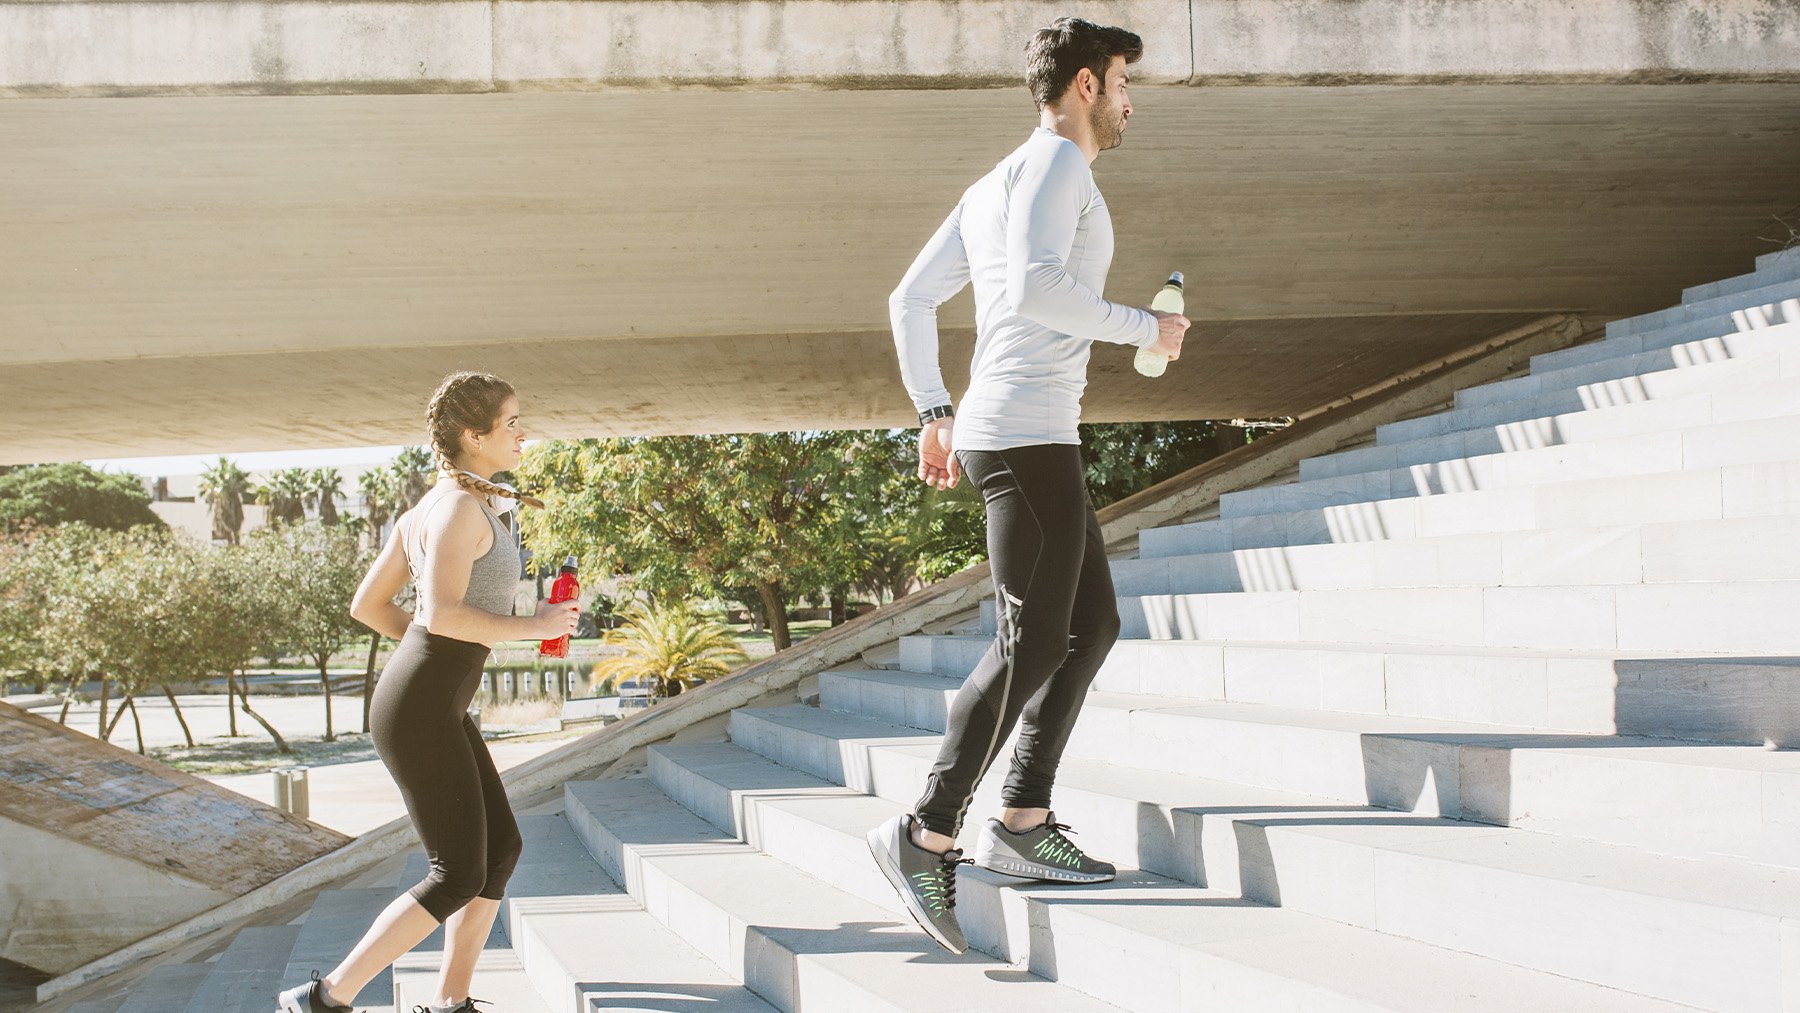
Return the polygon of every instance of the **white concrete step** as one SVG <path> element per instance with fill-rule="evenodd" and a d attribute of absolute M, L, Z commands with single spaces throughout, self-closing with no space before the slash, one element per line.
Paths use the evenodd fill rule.
<path fill-rule="evenodd" d="M 1685 302 L 1652 312 L 1610 321 L 1606 326 L 1607 338 L 1664 331 L 1672 327 L 1707 319 L 1726 317 L 1753 307 L 1775 303 L 1800 297 L 1800 277 L 1771 279 L 1769 283 L 1755 288 L 1718 295 L 1713 298 L 1696 302 Z"/>
<path fill-rule="evenodd" d="M 533 987 L 518 955 L 509 948 L 502 946 L 487 949 L 478 957 L 470 997 L 493 1003 L 494 1007 L 507 1013 L 545 1013 L 548 1009 Z M 418 948 L 401 957 L 393 967 L 394 990 L 397 1010 L 413 1010 L 417 1005 L 429 1009 L 433 1000 L 442 954 L 440 950 Z"/>
<path fill-rule="evenodd" d="M 1560 414 L 1533 415 L 1495 425 L 1481 425 L 1400 442 L 1386 442 L 1304 459 L 1298 469 L 1302 480 L 1401 467 L 1493 453 L 1514 453 L 1531 449 L 1732 422 L 1800 414 L 1800 350 L 1783 356 L 1767 356 L 1725 363 L 1734 368 L 1755 365 L 1760 372 L 1742 375 L 1746 382 L 1717 389 L 1600 407 L 1579 406 Z"/>
<path fill-rule="evenodd" d="M 281 989 L 307 982 L 314 970 L 322 975 L 330 972 L 345 958 L 382 911 L 401 891 L 394 888 L 369 888 L 363 889 L 326 891 L 318 897 L 303 922 L 281 978 Z M 391 1007 L 395 1004 L 391 969 L 380 974 L 353 999 L 358 1007 Z"/>
<path fill-rule="evenodd" d="M 1283 546 L 1392 540 L 1489 532 L 1560 529 L 1792 514 L 1800 513 L 1800 461 L 1533 484 L 1518 487 L 1370 501 L 1273 514 L 1253 514 L 1142 530 L 1139 535 L 1139 558 L 1179 556 Z"/>
<path fill-rule="evenodd" d="M 1682 303 L 1698 303 L 1723 296 L 1760 288 L 1781 281 L 1793 278 L 1800 278 L 1800 256 L 1791 256 L 1769 260 L 1766 266 L 1759 266 L 1750 273 L 1683 289 Z"/>
<path fill-rule="evenodd" d="M 1784 325 L 1603 360 L 1563 370 L 1521 376 L 1458 392 L 1454 409 L 1377 426 L 1377 444 L 1399 443 L 1461 430 L 1500 425 L 1575 411 L 1599 409 L 1710 390 L 1733 388 L 1780 375 L 1781 356 L 1800 351 L 1800 323 Z"/>
<path fill-rule="evenodd" d="M 1414 812 L 1582 837 L 1692 857 L 1724 856 L 1789 867 L 1800 866 L 1800 753 L 1633 738 L 1555 734 L 1444 721 L 1166 698 L 1092 693 L 1068 747 L 1068 755 L 1104 763 L 1126 757 L 1130 766 Z M 821 683 L 823 706 L 878 720 L 904 719 L 939 734 L 958 681 L 915 673 L 871 672 L 863 675 L 829 674 Z M 740 722 L 749 730 L 783 715 L 757 715 Z M 740 741 L 752 749 L 767 739 L 752 729 Z"/>
<path fill-rule="evenodd" d="M 1023 884 L 979 870 L 964 870 L 958 889 L 959 919 L 975 947 L 1126 1009 L 1157 1013 L 1174 1009 L 1265 1008 L 1442 1009 L 1622 1009 L 1645 1008 L 1643 998 L 1340 924 L 1282 908 L 1241 903 L 1235 895 L 1143 873 L 1127 873 L 1119 882 L 1079 888 Z M 764 759 L 732 744 L 653 747 L 650 772 L 667 793 L 715 825 L 771 855 L 891 910 L 900 910 L 895 893 L 870 863 L 863 834 L 905 808 L 896 802 L 861 794 Z"/>
<path fill-rule="evenodd" d="M 1771 270 L 1800 258 L 1800 247 L 1788 247 L 1757 256 L 1754 263 L 1757 271 Z"/>
<path fill-rule="evenodd" d="M 1624 350 L 1620 354 L 1555 369 L 1547 369 L 1461 389 L 1454 394 L 1452 412 L 1490 409 L 1542 395 L 1589 388 L 1584 392 L 1598 401 L 1620 399 L 1630 395 L 1632 378 L 1675 370 L 1701 369 L 1773 351 L 1786 351 L 1799 324 L 1785 323 L 1767 328 L 1724 334 L 1643 351 Z M 1409 419 L 1393 425 L 1406 425 Z"/>
<path fill-rule="evenodd" d="M 220 955 L 186 1007 L 187 1013 L 216 1013 L 225 1010 L 271 1009 L 282 986 L 281 979 L 300 931 L 299 925 L 255 926 L 243 929 Z"/>
<path fill-rule="evenodd" d="M 978 954 L 948 955 L 907 920 L 835 888 L 723 834 L 676 803 L 646 778 L 606 781 L 571 781 L 564 787 L 568 815 L 599 862 L 658 918 L 723 967 L 741 971 L 743 982 L 780 1010 L 939 1011 L 953 998 L 959 1009 L 1025 1013 L 1053 1010 L 1079 1013 L 1117 1008 Z"/>
<path fill-rule="evenodd" d="M 1800 514 L 1720 520 L 1687 520 L 1657 524 L 1496 532 L 1394 540 L 1315 544 L 1112 561 L 1114 587 L 1120 596 L 1392 587 L 1511 586 L 1665 583 L 1692 581 L 1776 580 L 1800 576 Z"/>
<path fill-rule="evenodd" d="M 1733 745 L 1800 746 L 1800 658 L 1635 658 L 1610 652 L 1406 648 L 1387 645 L 1299 645 L 1188 641 L 1120 641 L 1110 653 L 1092 685 L 1095 691 L 1431 719 L 1599 735 L 1617 734 Z M 901 641 L 901 670 L 964 679 L 993 643 L 991 636 L 910 636 Z M 907 724 L 906 711 L 850 709 Z M 880 683 L 848 683 L 851 693 L 866 685 L 872 698 L 884 694 Z"/>
<path fill-rule="evenodd" d="M 1800 280 L 1771 286 L 1709 302 L 1728 303 L 1738 308 L 1717 314 L 1689 313 L 1687 319 L 1657 328 L 1627 333 L 1613 330 L 1609 323 L 1607 338 L 1532 356 L 1529 364 L 1533 372 L 1556 370 L 1583 363 L 1616 357 L 1620 355 L 1793 322 L 1800 317 Z"/>
<path fill-rule="evenodd" d="M 1622 846 L 1473 823 L 1327 805 L 1295 805 L 1277 792 L 1273 801 L 1241 803 L 1203 797 L 1204 782 L 1190 781 L 1190 801 L 1173 810 L 1183 829 L 1159 828 L 1161 810 L 1143 801 L 1130 822 L 1205 850 L 1208 870 L 1236 868 L 1245 898 L 1535 969 L 1679 1002 L 1719 1009 L 1779 1009 L 1782 998 L 1784 924 L 1800 913 L 1800 872 L 1731 861 L 1677 858 Z M 921 783 L 930 756 L 893 750 L 905 731 L 825 711 L 810 720 L 796 708 L 781 708 L 745 725 L 760 741 L 733 740 L 766 756 L 765 746 L 802 761 L 777 760 L 829 781 L 848 770 L 853 788 L 877 769 L 892 783 L 898 764 L 912 763 L 908 784 L 881 793 L 904 806 Z M 1133 774 L 1117 767 L 1111 793 L 1133 797 Z M 1068 821 L 1075 815 L 1059 777 L 1058 813 Z M 769 744 L 778 735 L 815 742 Z"/>
<path fill-rule="evenodd" d="M 1503 453 L 1487 454 L 1248 489 L 1224 494 L 1220 500 L 1221 517 L 1284 513 L 1390 499 L 1526 486 L 1567 481 L 1785 462 L 1800 459 L 1800 415 L 1723 423 Z"/>
<path fill-rule="evenodd" d="M 528 982 L 534 996 L 549 1013 L 590 1013 L 597 1010 L 649 1013 L 693 1008 L 722 1013 L 770 1013 L 771 1007 L 648 913 L 602 871 L 566 819 L 552 815 L 553 824 L 525 852 L 510 884 L 502 915 L 515 965 L 507 967 L 505 981 L 489 978 L 482 985 L 499 998 L 499 987 L 519 989 L 521 980 Z M 500 1010 L 524 1008 L 503 1000 Z"/>
<path fill-rule="evenodd" d="M 175 963 L 157 967 L 135 986 L 122 1004 L 115 1006 L 109 1003 L 98 1004 L 96 1008 L 114 1013 L 184 1013 L 195 994 L 212 969 L 208 963 Z"/>
<path fill-rule="evenodd" d="M 509 940 L 508 925 L 512 907 L 523 898 L 585 894 L 612 888 L 612 884 L 587 854 L 579 838 L 561 816 L 519 816 L 523 850 L 498 915 L 487 940 L 470 987 L 470 994 L 504 1010 L 537 1013 L 550 1009 L 532 983 L 523 958 Z M 432 1001 L 444 950 L 444 932 L 441 927 L 393 965 L 394 1002 L 397 1010 L 409 1010 Z M 425 870 L 424 855 L 413 854 L 398 878 L 397 888 L 409 888 Z M 350 941 L 354 943 L 361 933 L 357 931 Z"/>
<path fill-rule="evenodd" d="M 1637 653 L 1676 652 L 1688 656 L 1710 651 L 1726 656 L 1800 655 L 1800 625 L 1790 621 L 1800 608 L 1800 580 L 1659 584 L 1507 587 L 1382 588 L 1160 595 L 1119 598 L 1119 609 L 1124 639 L 1284 642 L 1310 644 L 1376 644 L 1619 651 Z M 991 609 L 984 613 L 982 632 L 993 632 Z"/>

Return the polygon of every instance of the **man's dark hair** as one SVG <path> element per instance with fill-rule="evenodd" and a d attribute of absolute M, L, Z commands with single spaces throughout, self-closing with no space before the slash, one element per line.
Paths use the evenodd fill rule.
<path fill-rule="evenodd" d="M 1039 107 L 1063 97 L 1081 68 L 1088 68 L 1099 82 L 1100 90 L 1104 91 L 1106 73 L 1114 56 L 1123 56 L 1127 64 L 1136 63 L 1143 56 L 1143 42 L 1138 35 L 1122 28 L 1099 25 L 1081 18 L 1064 17 L 1037 32 L 1026 47 L 1027 59 L 1026 83 Z"/>

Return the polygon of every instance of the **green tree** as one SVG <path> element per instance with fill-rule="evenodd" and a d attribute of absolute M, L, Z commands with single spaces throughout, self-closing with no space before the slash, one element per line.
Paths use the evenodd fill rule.
<path fill-rule="evenodd" d="M 431 452 L 422 446 L 407 446 L 401 451 L 390 464 L 397 483 L 397 496 L 394 509 L 395 514 L 403 513 L 417 504 L 429 490 L 435 481 L 437 467 Z"/>
<path fill-rule="evenodd" d="M 624 654 L 608 658 L 596 665 L 591 676 L 596 692 L 625 680 L 649 681 L 655 698 L 665 698 L 729 673 L 749 659 L 727 627 L 696 612 L 685 600 L 655 608 L 642 601 L 634 601 L 618 611 L 625 624 L 606 633 L 604 643 L 624 649 Z"/>
<path fill-rule="evenodd" d="M 311 524 L 290 524 L 260 532 L 252 540 L 264 554 L 264 572 L 279 591 L 279 620 L 271 638 L 284 647 L 295 651 L 317 663 L 325 708 L 325 741 L 335 741 L 328 664 L 331 656 L 367 631 L 350 616 L 349 608 L 355 591 L 373 556 L 360 545 L 355 534 L 342 528 Z"/>
<path fill-rule="evenodd" d="M 134 707 L 135 697 L 155 676 L 141 668 L 144 642 L 169 610 L 164 590 L 153 585 L 151 575 L 161 561 L 149 559 L 169 536 L 147 528 L 144 532 L 93 531 L 91 538 L 73 537 L 55 548 L 67 554 L 67 578 L 42 589 L 46 596 L 45 620 L 40 632 L 57 667 L 71 676 L 71 693 L 90 673 L 99 677 L 101 693 L 96 735 L 108 742 L 119 720 Z M 121 694 L 116 711 L 110 708 L 113 690 Z"/>
<path fill-rule="evenodd" d="M 391 467 L 381 466 L 365 471 L 358 476 L 358 490 L 361 497 L 370 549 L 381 548 L 382 531 L 399 510 L 399 484 L 396 472 Z"/>
<path fill-rule="evenodd" d="M 100 735 L 111 731 L 106 721 L 109 681 L 82 646 L 84 638 L 94 633 L 108 606 L 107 590 L 94 576 L 105 574 L 107 561 L 102 549 L 124 533 L 92 529 L 79 522 L 52 528 L 29 528 L 13 536 L 19 548 L 20 564 L 3 583 L 11 589 L 10 613 L 0 627 L 2 664 L 24 670 L 35 684 L 61 686 L 65 704 L 59 721 L 66 721 L 69 705 L 90 676 L 98 674 L 101 681 Z"/>
<path fill-rule="evenodd" d="M 1247 427 L 1212 421 L 1086 424 L 1080 427 L 1083 453 L 1091 496 L 1097 508 L 1109 504 L 1194 467 L 1223 453 L 1249 443 L 1255 433 L 1281 427 L 1279 423 Z"/>
<path fill-rule="evenodd" d="M 291 753 L 291 748 L 277 729 L 251 707 L 247 669 L 254 658 L 266 651 L 274 651 L 287 615 L 284 583 L 289 567 L 284 564 L 282 545 L 277 539 L 253 538 L 250 544 L 207 554 L 202 581 L 213 607 L 207 615 L 209 642 L 215 647 L 210 671 L 226 679 L 229 735 L 239 735 L 236 717 L 238 709 L 258 723 L 269 735 L 280 753 Z"/>
<path fill-rule="evenodd" d="M 100 472 L 81 462 L 23 467 L 0 475 L 0 530 L 17 531 L 28 524 L 50 527 L 77 522 L 102 530 L 124 531 L 136 527 L 166 528 L 166 524 L 150 509 L 150 498 L 140 479 L 132 475 Z"/>
<path fill-rule="evenodd" d="M 230 545 L 239 545 L 244 521 L 243 499 L 250 492 L 251 476 L 228 458 L 221 456 L 216 463 L 207 467 L 201 474 L 198 489 L 201 496 L 210 506 L 212 538 L 215 542 L 222 541 Z"/>
<path fill-rule="evenodd" d="M 572 554 L 633 578 L 634 584 L 659 600 L 734 596 L 749 588 L 768 619 L 773 642 L 778 651 L 791 643 L 785 609 L 797 594 L 846 586 L 856 570 L 854 517 L 845 505 L 847 462 L 860 444 L 856 433 L 780 433 L 548 442 L 529 449 L 519 474 L 528 487 L 551 490 L 549 510 L 527 512 L 522 519 L 523 536 L 539 562 Z"/>
<path fill-rule="evenodd" d="M 343 497 L 343 481 L 338 469 L 330 467 L 321 467 L 307 473 L 308 485 L 304 500 L 306 507 L 316 507 L 319 523 L 329 526 L 338 524 L 337 500 Z"/>
<path fill-rule="evenodd" d="M 271 472 L 267 482 L 256 490 L 257 501 L 269 508 L 268 521 L 271 526 L 302 523 L 305 519 L 305 507 L 311 483 L 307 469 L 291 468 Z"/>
<path fill-rule="evenodd" d="M 979 495 L 967 481 L 950 490 L 934 490 L 917 479 L 917 431 L 894 430 L 880 434 L 857 459 L 867 472 L 857 483 L 857 492 L 849 501 L 855 517 L 860 564 L 854 587 L 876 598 L 896 599 L 906 594 L 915 581 L 930 582 L 959 571 L 985 558 L 985 529 L 983 505 Z"/>

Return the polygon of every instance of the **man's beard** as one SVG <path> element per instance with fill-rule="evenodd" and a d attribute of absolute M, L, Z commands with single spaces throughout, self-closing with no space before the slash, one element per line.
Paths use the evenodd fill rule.
<path fill-rule="evenodd" d="M 1097 150 L 1109 150 L 1122 144 L 1123 132 L 1125 123 L 1124 118 L 1110 103 L 1102 101 L 1095 104 L 1090 111 L 1090 123 Z"/>

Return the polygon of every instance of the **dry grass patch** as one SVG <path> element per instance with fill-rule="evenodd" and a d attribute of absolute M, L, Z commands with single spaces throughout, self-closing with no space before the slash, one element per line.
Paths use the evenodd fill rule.
<path fill-rule="evenodd" d="M 484 702 L 481 706 L 481 725 L 485 729 L 530 727 L 559 719 L 562 712 L 562 700 L 554 697 L 536 696 L 496 702 Z"/>

